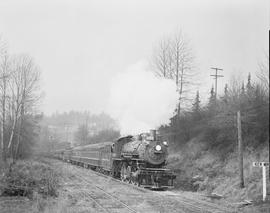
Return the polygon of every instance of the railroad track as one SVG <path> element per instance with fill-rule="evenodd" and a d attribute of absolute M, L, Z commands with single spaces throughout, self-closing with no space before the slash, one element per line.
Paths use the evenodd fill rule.
<path fill-rule="evenodd" d="M 115 196 L 109 193 L 102 188 L 94 184 L 86 178 L 85 178 L 83 174 L 80 174 L 81 170 L 80 172 L 77 168 L 77 175 L 76 177 L 80 180 L 82 185 L 87 185 L 92 187 L 85 188 L 81 190 L 82 195 L 83 195 L 91 200 L 104 212 L 121 212 L 125 213 L 129 212 L 135 213 L 139 212 L 129 206 L 124 202 L 119 199 Z"/>
<path fill-rule="evenodd" d="M 84 196 L 89 198 L 92 202 L 96 204 L 102 212 L 139 212 L 129 206 L 124 202 L 120 200 L 114 195 L 107 192 L 101 187 L 102 183 L 98 186 L 92 182 L 94 180 L 99 176 L 103 177 L 120 185 L 126 185 L 135 189 L 141 192 L 150 193 L 145 195 L 150 203 L 152 201 L 151 197 L 158 201 L 157 205 L 161 206 L 166 205 L 171 206 L 172 209 L 177 209 L 177 212 L 192 213 L 207 213 L 238 212 L 234 209 L 230 208 L 202 200 L 198 198 L 190 198 L 183 195 L 177 194 L 171 195 L 172 199 L 168 199 L 168 196 L 163 194 L 163 192 L 150 191 L 139 186 L 124 182 L 118 179 L 113 178 L 110 176 L 92 170 L 86 169 L 83 170 L 75 166 L 74 167 L 76 175 L 76 179 L 79 179 L 84 186 L 88 185 L 87 190 L 81 190 L 81 192 Z M 169 207 L 165 212 L 171 212 Z M 87 178 L 91 178 L 91 181 Z M 151 196 L 155 194 L 157 196 Z M 86 177 L 85 172 L 87 175 Z M 159 199 L 156 198 L 159 197 Z"/>
<path fill-rule="evenodd" d="M 192 199 L 182 195 L 176 195 L 178 200 L 180 201 L 181 207 L 185 206 L 187 208 L 182 208 L 185 210 L 182 212 L 188 212 L 192 211 L 193 212 L 212 213 L 237 212 L 229 208 L 225 207 L 215 204 L 205 201 L 198 199 Z M 101 176 L 107 179 L 109 179 L 120 184 L 123 184 L 145 193 L 153 193 L 159 196 L 160 197 L 164 197 L 164 195 L 160 194 L 163 192 L 157 192 L 148 190 L 133 184 L 127 183 L 120 180 L 104 174 L 91 170 L 86 169 L 86 171 L 89 175 L 93 175 L 93 173 L 99 176 Z M 171 204 L 174 205 L 176 204 Z M 180 213 L 180 208 L 179 211 Z"/>
<path fill-rule="evenodd" d="M 86 171 L 90 176 L 92 172 L 93 173 L 99 176 L 103 177 L 107 179 L 109 179 L 115 182 L 126 185 L 140 191 L 145 193 L 150 192 L 152 192 L 148 189 L 146 189 L 137 185 L 130 183 L 122 181 L 119 179 L 115 178 L 111 176 L 106 175 L 100 172 L 98 172 L 94 170 L 92 170 L 86 169 Z M 80 167 L 83 168 L 85 167 Z"/>
<path fill-rule="evenodd" d="M 212 203 L 196 198 L 189 198 L 183 195 L 177 194 L 177 199 L 181 201 L 182 204 L 184 204 L 197 212 L 213 213 L 213 212 L 217 213 L 232 212 L 237 212 L 236 210 Z M 90 170 L 86 169 L 86 172 L 90 175 L 92 174 L 90 173 L 95 173 L 96 175 L 101 176 L 107 179 L 109 178 L 115 182 L 126 185 L 135 189 L 141 191 L 145 193 L 154 193 L 161 197 L 165 196 L 161 194 L 162 192 L 151 191 L 147 189 L 145 189 L 136 185 L 128 183 L 112 177 L 93 170 Z"/>

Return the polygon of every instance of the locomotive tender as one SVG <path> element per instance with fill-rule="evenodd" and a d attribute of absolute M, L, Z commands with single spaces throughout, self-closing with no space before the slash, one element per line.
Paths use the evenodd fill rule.
<path fill-rule="evenodd" d="M 160 138 L 157 138 L 155 130 L 151 130 L 151 134 L 142 134 L 136 137 L 131 135 L 119 138 L 116 142 L 105 142 L 83 146 L 80 146 L 69 149 L 55 151 L 56 158 L 78 165 L 94 169 L 101 172 L 109 174 L 114 177 L 146 188 L 155 189 L 163 189 L 172 188 L 175 176 L 171 170 L 165 168 L 167 156 L 168 156 L 168 145 L 166 141 L 161 141 Z"/>

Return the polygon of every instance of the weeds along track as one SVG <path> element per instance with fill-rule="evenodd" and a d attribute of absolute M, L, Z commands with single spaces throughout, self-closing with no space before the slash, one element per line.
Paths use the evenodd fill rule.
<path fill-rule="evenodd" d="M 177 194 L 169 197 L 174 197 L 181 203 L 195 210 L 197 210 L 197 212 L 222 213 L 237 213 L 237 211 L 231 208 L 228 208 L 224 206 L 213 203 L 206 201 L 204 201 L 198 198 L 193 197 L 191 198 L 184 195 Z M 158 196 L 162 197 L 165 195 L 159 194 L 161 193 L 153 192 L 159 195 Z"/>
<path fill-rule="evenodd" d="M 234 212 L 236 213 L 238 211 L 234 208 L 228 207 L 220 205 L 206 201 L 194 197 L 190 198 L 183 195 L 179 196 L 179 197 L 182 201 L 183 202 L 187 202 L 194 205 L 199 205 L 204 206 L 205 209 L 209 209 L 209 211 L 220 212 Z"/>
<path fill-rule="evenodd" d="M 80 191 L 83 196 L 88 198 L 94 202 L 102 211 L 107 212 L 129 212 L 136 213 L 137 211 L 129 206 L 125 203 L 113 195 L 109 193 L 102 188 L 98 186 L 91 181 L 88 180 L 82 172 L 77 167 L 76 170 L 76 176 L 80 181 L 82 185 L 87 186 L 87 190 L 86 188 L 80 190 Z"/>

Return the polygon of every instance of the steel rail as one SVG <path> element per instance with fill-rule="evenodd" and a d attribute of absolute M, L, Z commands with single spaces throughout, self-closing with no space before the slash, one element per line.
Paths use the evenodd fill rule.
<path fill-rule="evenodd" d="M 186 204 L 186 206 L 190 206 L 193 210 L 196 210 L 200 212 L 211 213 L 216 212 L 214 213 L 223 212 L 235 212 L 235 210 L 225 207 L 218 206 L 209 202 L 200 200 L 195 198 L 195 199 L 188 198 L 185 196 L 177 194 L 176 197 L 180 199 L 183 204 Z M 93 173 L 99 176 L 101 176 L 107 179 L 110 179 L 116 182 L 132 187 L 137 190 L 150 193 L 154 193 L 160 197 L 162 197 L 162 195 L 157 192 L 148 190 L 133 184 L 127 183 L 120 180 L 104 174 L 93 170 L 86 169 L 87 173 L 91 175 Z M 131 208 L 120 200 L 105 191 L 100 187 L 93 185 L 98 189 L 103 191 L 113 198 L 123 203 L 123 205 L 126 205 L 129 210 L 133 212 L 137 212 L 137 211 Z M 85 182 L 91 185 L 92 185 L 84 176 L 80 176 Z M 199 206 L 195 203 L 200 204 L 204 206 L 199 207 Z M 191 203 L 189 202 L 193 202 L 193 204 Z M 85 167 L 80 167 L 83 168 Z M 190 210 L 192 209 L 187 209 Z"/>
<path fill-rule="evenodd" d="M 129 186 L 140 191 L 145 192 L 151 192 L 151 191 L 139 186 L 129 183 L 123 181 L 119 179 L 115 178 L 111 176 L 106 175 L 102 173 L 98 172 L 94 170 L 93 170 L 86 169 L 87 173 L 89 174 L 94 173 L 99 176 L 103 177 L 107 179 L 110 179 L 116 182 Z"/>
<path fill-rule="evenodd" d="M 198 207 L 196 204 L 192 204 L 188 202 L 183 200 L 184 199 L 204 205 L 206 205 L 208 206 L 207 211 L 204 210 L 204 212 L 209 212 L 212 213 L 213 211 L 213 209 L 209 209 L 209 207 L 211 207 L 215 209 L 215 211 L 222 212 L 232 212 L 232 209 L 225 207 L 218 206 L 209 202 L 196 199 L 187 198 L 186 196 L 181 195 L 177 195 L 178 198 L 182 198 L 181 201 L 186 204 L 198 210 L 202 210 L 202 207 Z M 94 173 L 99 176 L 101 176 L 105 178 L 110 179 L 114 181 L 134 188 L 135 189 L 139 190 L 144 192 L 155 193 L 160 196 L 162 196 L 157 192 L 148 190 L 133 184 L 128 183 L 104 174 L 93 170 L 86 169 L 87 173 Z M 203 206 L 205 207 L 207 206 Z"/>
<path fill-rule="evenodd" d="M 185 201 L 182 201 L 182 203 L 187 205 L 192 208 L 193 211 L 207 213 L 213 213 L 213 209 L 209 210 L 203 209 L 203 207 L 199 207 L 193 204 L 191 204 Z M 124 182 L 114 178 L 108 176 L 98 172 L 94 171 L 93 172 L 100 176 L 107 178 L 107 179 L 110 178 L 115 181 L 120 183 L 123 184 L 123 183 L 128 186 L 132 186 L 137 189 L 143 189 L 137 186 L 127 183 Z M 84 176 L 79 175 L 86 183 L 90 183 L 89 182 Z M 90 174 L 92 173 L 92 170 L 87 170 L 87 173 Z M 100 190 L 105 191 L 102 188 L 95 185 L 95 187 L 99 188 Z M 156 193 L 159 197 L 163 197 L 160 194 Z M 146 192 L 153 192 L 151 191 L 144 189 Z M 118 200 L 118 199 L 114 197 L 115 196 L 108 194 L 111 196 L 113 196 L 113 198 Z M 182 211 L 181 209 L 181 212 L 185 212 L 184 210 Z M 189 211 L 192 209 L 188 209 Z M 135 209 L 134 211 L 136 212 Z"/>
<path fill-rule="evenodd" d="M 202 211 L 203 209 L 203 212 L 207 212 L 212 213 L 215 208 L 215 212 L 232 212 L 232 209 L 227 208 L 225 207 L 221 207 L 214 204 L 210 203 L 206 201 L 202 201 L 198 199 L 194 199 L 188 198 L 182 195 L 177 195 L 178 198 L 182 198 L 181 201 L 182 202 L 187 205 L 188 205 L 194 209 Z M 88 174 L 94 173 L 99 176 L 101 176 L 108 179 L 110 178 L 112 180 L 116 182 L 130 186 L 138 190 L 145 192 L 154 193 L 161 197 L 163 196 L 159 194 L 160 193 L 154 191 L 150 191 L 141 187 L 128 183 L 122 181 L 112 177 L 93 170 L 86 170 Z M 204 205 L 203 207 L 200 207 L 196 205 L 196 203 L 198 203 Z M 187 201 L 195 202 L 195 204 L 193 204 Z M 209 209 L 212 207 L 214 209 Z M 183 200 L 184 199 L 186 200 Z"/>
<path fill-rule="evenodd" d="M 85 194 L 88 199 L 89 197 L 91 201 L 92 200 L 95 204 L 98 204 L 96 205 L 104 211 L 108 213 L 112 213 L 109 211 L 104 207 L 89 194 L 91 193 L 86 193 L 82 191 L 80 191 L 80 195 L 81 194 L 85 196 Z M 66 189 L 67 191 L 72 192 L 71 190 Z"/>
<path fill-rule="evenodd" d="M 77 175 L 80 179 L 86 183 L 87 183 L 93 186 L 101 191 L 106 195 L 112 199 L 116 201 L 129 210 L 130 212 L 137 213 L 137 211 L 132 208 L 122 201 L 114 196 L 107 192 L 102 188 L 93 184 L 87 179 L 82 175 L 81 174 L 77 174 Z"/>

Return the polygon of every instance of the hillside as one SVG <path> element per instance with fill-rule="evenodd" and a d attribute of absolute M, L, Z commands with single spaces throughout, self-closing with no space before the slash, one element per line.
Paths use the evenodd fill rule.
<path fill-rule="evenodd" d="M 262 199 L 262 173 L 261 168 L 256 168 L 252 166 L 252 162 L 257 161 L 268 161 L 268 144 L 264 143 L 255 149 L 245 147 L 244 152 L 244 174 L 245 188 L 241 189 L 239 186 L 239 175 L 237 151 L 236 149 L 224 158 L 219 155 L 218 152 L 214 152 L 208 149 L 207 150 L 206 142 L 202 140 L 202 136 L 196 137 L 187 142 L 184 146 L 178 147 L 175 146 L 171 147 L 170 153 L 168 161 L 168 166 L 176 171 L 177 175 L 176 184 L 176 188 L 182 190 L 198 191 L 205 194 L 215 193 L 224 196 L 225 199 L 231 202 L 238 202 L 248 200 L 258 201 Z M 269 172 L 268 175 L 268 182 L 269 180 Z"/>

